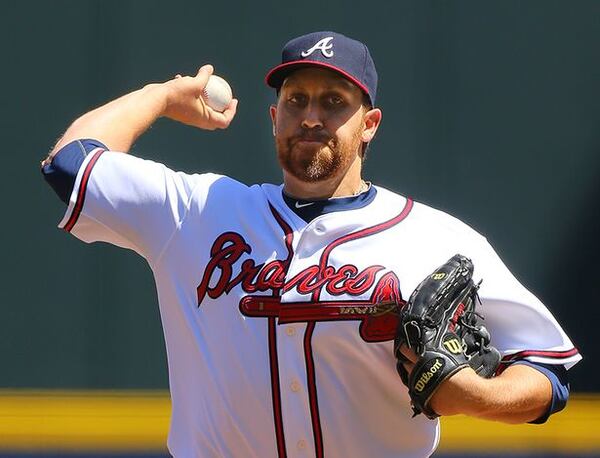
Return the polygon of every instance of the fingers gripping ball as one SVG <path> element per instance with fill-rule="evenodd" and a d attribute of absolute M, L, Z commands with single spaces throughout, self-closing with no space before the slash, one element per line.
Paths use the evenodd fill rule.
<path fill-rule="evenodd" d="M 206 85 L 202 93 L 202 98 L 208 106 L 216 111 L 223 112 L 229 105 L 232 99 L 232 89 L 226 80 L 216 75 L 211 75 L 208 80 Z"/>
<path fill-rule="evenodd" d="M 455 255 L 419 284 L 402 310 L 395 340 L 394 349 L 397 360 L 397 369 L 404 383 L 409 389 L 414 415 L 423 413 L 432 420 L 438 416 L 429 406 L 431 398 L 439 386 L 447 379 L 462 368 L 471 367 L 484 378 L 493 376 L 500 360 L 500 353 L 490 345 L 490 335 L 481 322 L 484 318 L 475 311 L 478 286 L 472 281 L 473 265 L 469 259 L 461 255 Z M 400 350 L 403 345 L 414 351 L 418 359 L 409 375 L 402 364 L 408 361 Z"/>

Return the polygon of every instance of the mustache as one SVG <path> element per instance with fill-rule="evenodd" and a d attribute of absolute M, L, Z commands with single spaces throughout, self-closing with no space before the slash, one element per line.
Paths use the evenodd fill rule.
<path fill-rule="evenodd" d="M 300 141 L 315 141 L 323 143 L 329 143 L 332 138 L 327 132 L 323 131 L 308 131 L 308 130 L 299 133 L 291 138 L 290 138 L 292 145 Z"/>

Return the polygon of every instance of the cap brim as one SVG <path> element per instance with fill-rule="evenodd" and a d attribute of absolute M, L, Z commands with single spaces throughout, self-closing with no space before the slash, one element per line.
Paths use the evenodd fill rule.
<path fill-rule="evenodd" d="M 314 66 L 328 69 L 338 73 L 356 85 L 371 98 L 370 94 L 366 86 L 351 75 L 338 67 L 320 61 L 302 60 L 297 61 L 292 61 L 281 64 L 275 67 L 268 72 L 265 78 L 265 81 L 267 85 L 276 89 L 279 89 L 288 75 L 293 71 L 303 67 L 314 67 Z"/>

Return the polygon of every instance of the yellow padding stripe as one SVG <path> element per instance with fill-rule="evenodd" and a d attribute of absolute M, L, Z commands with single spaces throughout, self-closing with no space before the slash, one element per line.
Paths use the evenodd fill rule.
<path fill-rule="evenodd" d="M 600 451 L 600 395 L 575 395 L 570 396 L 566 409 L 552 416 L 544 425 L 508 425 L 503 423 L 483 421 L 463 416 L 456 416 L 443 418 L 441 424 L 441 441 L 439 450 L 450 452 L 464 451 L 489 450 L 493 452 L 512 451 L 526 451 L 583 452 Z"/>
<path fill-rule="evenodd" d="M 21 451 L 125 451 L 158 452 L 166 450 L 166 441 L 170 417 L 170 400 L 167 392 L 163 391 L 11 391 L 0 391 L 0 450 Z"/>
<path fill-rule="evenodd" d="M 164 452 L 170 416 L 170 403 L 167 391 L 54 391 L 0 390 L 0 451 L 117 451 Z M 452 452 L 485 450 L 490 452 L 538 450 L 570 452 L 600 451 L 600 395 L 573 395 L 566 410 L 555 415 L 544 425 L 505 425 L 500 423 L 480 421 L 462 416 L 451 417 L 442 419 L 442 438 L 440 450 Z"/>

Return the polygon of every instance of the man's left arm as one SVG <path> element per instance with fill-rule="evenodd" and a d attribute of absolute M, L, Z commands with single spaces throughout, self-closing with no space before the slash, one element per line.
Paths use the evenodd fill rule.
<path fill-rule="evenodd" d="M 499 376 L 488 379 L 482 378 L 469 368 L 459 371 L 442 384 L 432 398 L 431 405 L 434 411 L 442 416 L 449 415 L 463 414 L 484 419 L 516 424 L 521 423 L 534 422 L 550 413 L 553 397 L 553 387 L 548 377 L 535 368 L 522 364 L 516 364 L 510 366 Z"/>
<path fill-rule="evenodd" d="M 469 245 L 476 271 L 484 281 L 478 289 L 480 301 L 466 302 L 468 290 L 461 290 L 456 297 L 450 288 L 461 283 L 454 280 L 457 266 L 452 262 L 456 256 L 435 271 L 446 273 L 445 277 L 428 276 L 414 291 L 403 313 L 395 343 L 398 373 L 408 387 L 415 413 L 423 412 L 429 417 L 460 414 L 509 423 L 544 423 L 551 414 L 563 409 L 570 393 L 566 371 L 581 359 L 578 351 L 547 308 L 516 280 L 485 239 L 479 236 Z M 444 336 L 452 336 L 453 330 L 459 333 L 456 338 L 463 338 L 463 351 L 471 367 L 466 366 L 462 358 L 455 359 L 449 340 Z M 439 288 L 446 288 L 440 297 L 455 297 L 451 304 L 430 300 Z M 481 320 L 485 317 L 485 331 L 476 323 L 462 320 L 463 310 L 467 317 L 475 315 Z M 473 355 L 470 349 L 478 339 L 491 344 Z M 474 314 L 469 311 L 469 304 L 477 304 Z M 413 347 L 421 357 L 417 357 Z"/>
<path fill-rule="evenodd" d="M 550 415 L 565 408 L 569 393 L 568 370 L 581 359 L 581 355 L 547 307 L 515 278 L 485 238 L 477 234 L 469 239 L 469 246 L 475 268 L 475 276 L 483 280 L 478 292 L 481 300 L 475 310 L 486 318 L 484 323 L 491 336 L 491 345 L 498 349 L 502 358 L 495 377 L 483 378 L 470 368 L 462 369 L 442 383 L 431 398 L 431 408 L 440 415 L 463 414 L 483 419 L 512 423 L 544 423 Z"/>
<path fill-rule="evenodd" d="M 462 414 L 483 419 L 515 424 L 524 423 L 543 423 L 552 415 L 565 407 L 569 394 L 569 386 L 566 369 L 561 365 L 551 365 L 531 363 L 526 361 L 521 361 L 507 367 L 500 375 L 492 378 L 483 378 L 469 367 L 460 370 L 443 382 L 436 390 L 430 400 L 429 406 L 437 415 L 446 416 Z M 403 365 L 409 375 L 419 359 L 414 352 L 403 346 L 401 352 L 407 358 Z"/>

